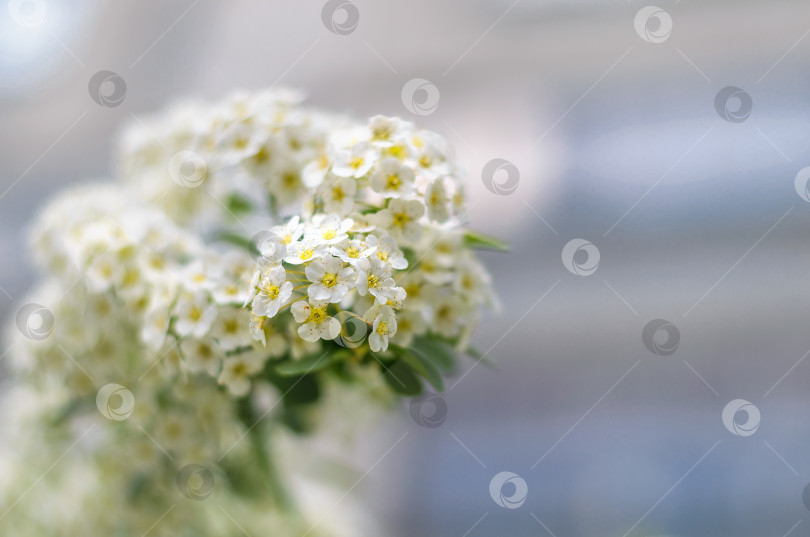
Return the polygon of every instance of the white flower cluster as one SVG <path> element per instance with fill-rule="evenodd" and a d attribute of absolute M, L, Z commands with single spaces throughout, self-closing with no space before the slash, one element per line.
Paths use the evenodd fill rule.
<path fill-rule="evenodd" d="M 48 309 L 55 320 L 48 335 L 34 338 L 14 329 L 10 361 L 22 384 L 9 395 L 9 405 L 30 409 L 10 427 L 18 444 L 18 459 L 0 459 L 0 509 L 12 512 L 0 527 L 14 527 L 14 533 L 138 536 L 149 532 L 155 519 L 178 535 L 234 535 L 234 516 L 251 533 L 302 534 L 307 502 L 298 497 L 299 510 L 266 512 L 267 502 L 244 503 L 241 498 L 265 499 L 272 474 L 267 452 L 271 430 L 308 431 L 313 421 L 314 405 L 325 393 L 350 393 L 346 378 L 378 401 L 391 396 L 387 369 L 426 340 L 464 350 L 484 306 L 494 302 L 489 276 L 468 245 L 462 172 L 443 138 L 395 118 L 375 117 L 365 124 L 302 107 L 294 92 L 240 93 L 219 104 L 191 103 L 131 126 L 124 134 L 118 156 L 121 182 L 69 190 L 44 209 L 32 232 L 33 253 L 47 277 L 30 299 Z M 210 482 L 181 483 L 187 465 L 199 465 L 217 481 L 218 510 L 176 496 L 183 488 L 206 489 Z M 33 480 L 30 473 L 69 452 L 70 471 L 55 472 L 22 506 L 15 503 Z M 53 506 L 51 522 L 37 515 L 36 506 Z M 76 432 L 91 422 L 96 431 L 85 438 Z M 274 490 L 269 503 L 279 507 L 280 491 Z M 337 522 L 329 531 L 311 534 L 340 535 Z M 284 477 L 296 480 L 296 471 L 284 468 Z M 57 505 L 70 489 L 71 501 Z M 312 369 L 325 362 L 336 369 Z M 30 469 L 18 464 L 28 457 Z"/>

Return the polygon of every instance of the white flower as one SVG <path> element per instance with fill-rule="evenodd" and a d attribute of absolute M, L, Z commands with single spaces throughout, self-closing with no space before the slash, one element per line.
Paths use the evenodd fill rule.
<path fill-rule="evenodd" d="M 354 198 L 357 189 L 357 185 L 355 179 L 338 177 L 329 181 L 322 196 L 325 212 L 341 215 L 345 215 L 352 211 L 354 204 Z"/>
<path fill-rule="evenodd" d="M 392 340 L 396 344 L 403 347 L 408 347 L 412 344 L 414 337 L 425 333 L 426 329 L 426 325 L 421 311 L 412 309 L 406 309 L 397 313 L 397 330 Z"/>
<path fill-rule="evenodd" d="M 332 166 L 331 171 L 335 176 L 350 178 L 360 178 L 366 175 L 373 165 L 376 157 L 375 153 L 369 144 L 363 142 L 359 142 L 346 149 L 340 150 L 336 152 Z"/>
<path fill-rule="evenodd" d="M 300 220 L 299 216 L 293 216 L 283 225 L 270 228 L 270 232 L 281 240 L 284 245 L 288 245 L 297 241 L 303 234 L 304 230 L 304 226 L 300 224 Z"/>
<path fill-rule="evenodd" d="M 322 184 L 326 176 L 330 166 L 328 155 L 322 152 L 317 158 L 305 166 L 302 173 L 302 178 L 304 183 L 307 188 L 315 188 Z"/>
<path fill-rule="evenodd" d="M 392 199 L 387 209 L 382 210 L 375 214 L 375 218 L 378 226 L 388 229 L 397 240 L 413 243 L 417 242 L 422 234 L 422 227 L 418 221 L 424 214 L 425 208 L 423 204 L 417 200 L 412 200 Z"/>
<path fill-rule="evenodd" d="M 376 251 L 376 247 L 369 247 L 369 245 L 358 239 L 346 239 L 340 243 L 329 248 L 330 253 L 338 257 L 343 261 L 356 266 L 359 260 L 367 257 L 371 255 Z"/>
<path fill-rule="evenodd" d="M 322 339 L 331 340 L 338 336 L 340 331 L 340 324 L 338 320 L 328 315 L 327 310 L 328 301 L 314 301 L 310 299 L 309 303 L 305 301 L 300 301 L 293 304 L 291 308 L 292 313 L 296 322 L 303 323 L 298 329 L 298 334 L 302 339 L 312 342 Z"/>
<path fill-rule="evenodd" d="M 390 146 L 401 136 L 401 132 L 411 125 L 396 117 L 387 117 L 378 115 L 371 118 L 369 124 L 369 128 L 371 132 L 371 139 L 373 143 L 382 147 Z"/>
<path fill-rule="evenodd" d="M 352 228 L 353 222 L 351 218 L 342 219 L 337 215 L 332 214 L 328 215 L 319 214 L 312 218 L 313 226 L 307 230 L 305 238 L 311 238 L 322 244 L 336 244 L 348 238 L 348 231 Z"/>
<path fill-rule="evenodd" d="M 266 335 L 264 328 L 267 320 L 265 317 L 257 315 L 251 312 L 250 316 L 249 329 L 252 336 L 255 341 L 260 341 L 264 347 L 267 344 Z"/>
<path fill-rule="evenodd" d="M 388 306 L 375 306 L 368 311 L 364 316 L 366 320 L 371 320 L 372 324 L 372 329 L 368 339 L 371 350 L 374 352 L 386 351 L 388 347 L 389 338 L 395 335 L 397 331 L 397 319 L 392 308 Z"/>
<path fill-rule="evenodd" d="M 253 313 L 260 316 L 273 317 L 276 315 L 281 305 L 289 299 L 292 293 L 293 287 L 293 283 L 286 281 L 286 272 L 284 268 L 279 266 L 271 268 L 264 273 L 257 287 L 257 293 L 252 303 L 252 309 Z"/>
<path fill-rule="evenodd" d="M 449 212 L 448 205 L 449 199 L 442 179 L 436 179 L 428 186 L 425 192 L 425 202 L 427 209 L 428 217 L 432 220 L 441 223 L 446 221 L 449 217 Z"/>
<path fill-rule="evenodd" d="M 217 315 L 217 309 L 209 301 L 206 293 L 202 291 L 194 293 L 183 292 L 176 302 L 174 309 L 176 320 L 174 324 L 174 329 L 180 337 L 191 335 L 198 338 L 202 338 L 208 331 Z"/>
<path fill-rule="evenodd" d="M 256 245 L 266 265 L 272 265 L 280 263 L 287 253 L 287 244 L 281 236 L 275 234 L 272 231 L 268 234 L 262 236 L 261 241 Z"/>
<path fill-rule="evenodd" d="M 459 323 L 465 311 L 465 306 L 458 297 L 452 295 L 445 297 L 440 297 L 434 301 L 432 321 L 430 325 L 431 330 L 445 337 L 451 338 L 457 335 L 460 327 Z"/>
<path fill-rule="evenodd" d="M 376 248 L 375 252 L 377 256 L 381 261 L 389 263 L 395 269 L 401 270 L 408 267 L 408 262 L 405 258 L 403 253 L 397 246 L 396 242 L 392 237 L 385 235 L 380 237 L 369 235 L 366 240 L 370 247 Z"/>
<path fill-rule="evenodd" d="M 395 282 L 391 276 L 391 266 L 381 261 L 375 256 L 363 259 L 357 264 L 358 268 L 356 285 L 359 295 L 364 296 L 368 293 L 370 293 L 383 304 L 387 302 L 390 289 L 395 286 Z"/>
<path fill-rule="evenodd" d="M 288 165 L 270 176 L 270 191 L 280 206 L 287 206 L 292 204 L 298 200 L 305 194 L 307 190 L 301 177 L 301 172 L 292 165 Z"/>
<path fill-rule="evenodd" d="M 170 322 L 170 316 L 168 304 L 162 304 L 153 307 L 146 313 L 141 331 L 141 339 L 147 347 L 155 351 L 161 348 L 166 340 L 167 335 Z"/>
<path fill-rule="evenodd" d="M 264 359 L 256 353 L 252 352 L 248 352 L 228 357 L 222 363 L 222 370 L 217 379 L 218 383 L 227 387 L 229 393 L 235 397 L 243 397 L 250 391 L 251 383 L 250 377 L 263 369 L 264 363 Z"/>
<path fill-rule="evenodd" d="M 245 345 L 249 340 L 250 318 L 250 312 L 241 308 L 229 307 L 219 308 L 217 318 L 212 327 L 211 334 L 216 340 L 219 347 L 225 351 L 230 351 Z"/>
<path fill-rule="evenodd" d="M 291 244 L 288 250 L 287 255 L 284 259 L 284 262 L 297 265 L 308 262 L 312 260 L 320 257 L 326 253 L 328 249 L 327 245 L 323 244 L 315 238 L 311 237 L 306 237 L 302 240 Z"/>
<path fill-rule="evenodd" d="M 355 271 L 350 267 L 344 268 L 342 259 L 329 254 L 315 260 L 306 267 L 305 272 L 308 280 L 313 282 L 308 288 L 308 294 L 311 299 L 319 301 L 323 300 L 335 303 L 341 300 L 355 281 Z"/>
<path fill-rule="evenodd" d="M 202 260 L 197 260 L 186 266 L 181 275 L 181 280 L 186 288 L 192 291 L 201 290 L 211 291 L 216 286 L 217 280 L 221 276 L 220 272 L 208 263 Z"/>
<path fill-rule="evenodd" d="M 212 376 L 216 376 L 220 368 L 221 355 L 211 339 L 207 338 L 202 339 L 192 338 L 182 339 L 180 343 L 181 352 L 190 371 L 194 373 L 205 371 Z"/>
<path fill-rule="evenodd" d="M 371 178 L 370 182 L 372 189 L 386 197 L 392 198 L 407 197 L 415 194 L 414 174 L 413 170 L 403 165 L 396 158 L 384 158 L 377 166 Z"/>

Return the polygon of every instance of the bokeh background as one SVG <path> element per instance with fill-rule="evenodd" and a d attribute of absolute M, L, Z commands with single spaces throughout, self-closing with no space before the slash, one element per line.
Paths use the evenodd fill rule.
<path fill-rule="evenodd" d="M 35 275 L 25 249 L 25 229 L 45 200 L 72 183 L 110 178 L 115 135 L 121 126 L 188 94 L 218 99 L 237 88 L 297 87 L 309 94 L 311 104 L 362 115 L 400 115 L 446 135 L 468 167 L 473 227 L 511 242 L 511 253 L 484 254 L 503 302 L 501 311 L 487 316 L 474 340 L 493 367 L 466 361 L 443 396 L 449 412 L 439 428 L 422 427 L 410 418 L 406 403 L 368 438 L 369 456 L 355 491 L 390 535 L 461 536 L 492 535 L 606 535 L 763 536 L 810 535 L 810 347 L 810 205 L 801 170 L 810 164 L 810 4 L 802 1 L 657 1 L 657 12 L 634 0 L 465 0 L 389 2 L 350 0 L 360 16 L 356 29 L 342 34 L 329 31 L 322 1 L 179 0 L 171 2 L 47 2 L 43 23 L 27 29 L 11 17 L 17 2 L 1 2 L 0 23 L 0 316 L 10 323 Z M 126 98 L 116 107 L 98 106 L 87 89 L 92 75 L 110 69 L 126 81 Z M 529 490 L 522 506 L 500 507 L 489 492 L 492 478 L 504 470 L 517 474 Z M 562 248 L 573 239 L 585 239 L 599 251 L 599 266 L 588 276 L 574 274 L 563 262 Z M 497 193 L 504 171 L 487 188 L 481 169 L 495 157 L 512 162 L 520 175 L 516 190 Z M 752 435 L 745 410 L 723 423 L 723 408 L 737 398 L 751 403 L 762 417 Z M 641 332 L 654 319 L 665 319 L 672 327 L 657 331 L 646 347 Z M 403 100 L 402 89 L 414 77 L 428 81 L 411 101 Z M 440 98 L 415 115 L 406 105 L 426 99 L 436 89 Z M 580 250 L 567 265 L 575 269 L 596 260 Z M 716 98 L 729 85 L 740 89 L 733 98 Z M 508 497 L 516 491 L 514 480 L 500 491 Z"/>

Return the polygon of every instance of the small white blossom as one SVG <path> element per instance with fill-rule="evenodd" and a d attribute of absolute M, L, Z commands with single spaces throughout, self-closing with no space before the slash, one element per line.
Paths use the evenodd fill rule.
<path fill-rule="evenodd" d="M 310 299 L 318 301 L 340 302 L 356 279 L 354 268 L 344 266 L 341 259 L 330 254 L 315 260 L 306 267 L 305 274 L 312 284 L 308 286 L 308 294 Z"/>
<path fill-rule="evenodd" d="M 415 191 L 414 176 L 413 170 L 403 165 L 394 158 L 385 158 L 378 165 L 371 177 L 371 187 L 377 192 L 381 194 L 385 197 L 394 198 L 407 197 L 413 195 Z"/>
<path fill-rule="evenodd" d="M 257 293 L 252 303 L 252 307 L 253 313 L 260 316 L 273 317 L 276 315 L 281 305 L 287 301 L 291 296 L 293 287 L 292 283 L 286 280 L 286 270 L 279 266 L 268 269 L 261 278 L 257 286 Z"/>
<path fill-rule="evenodd" d="M 322 339 L 332 340 L 339 335 L 340 329 L 340 324 L 338 320 L 328 315 L 327 310 L 328 301 L 316 301 L 310 300 L 310 302 L 302 301 L 297 302 L 292 305 L 291 310 L 296 322 L 302 323 L 297 332 L 300 337 L 307 341 L 313 342 Z"/>

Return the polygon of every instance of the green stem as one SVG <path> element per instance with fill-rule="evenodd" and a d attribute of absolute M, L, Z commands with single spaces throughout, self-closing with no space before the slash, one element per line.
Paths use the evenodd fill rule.
<path fill-rule="evenodd" d="M 268 428 L 262 418 L 256 415 L 250 401 L 250 397 L 244 397 L 239 402 L 239 416 L 249 431 L 248 437 L 257 466 L 265 480 L 273 501 L 280 510 L 289 514 L 297 513 L 297 509 L 291 496 L 282 482 L 272 458 L 269 447 L 270 442 Z"/>

